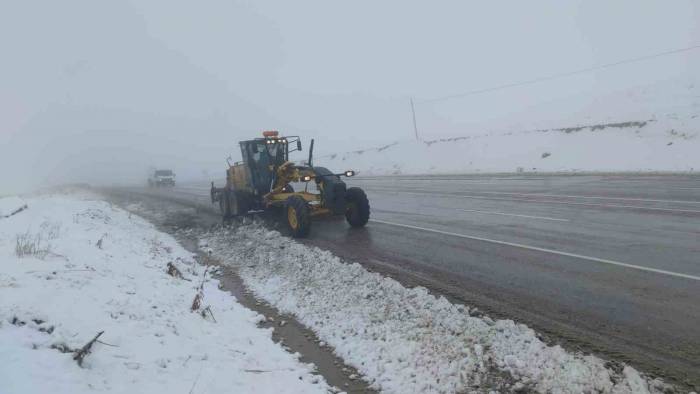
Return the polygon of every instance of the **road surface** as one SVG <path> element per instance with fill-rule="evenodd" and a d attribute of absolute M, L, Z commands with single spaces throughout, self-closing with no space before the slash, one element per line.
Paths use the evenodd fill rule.
<path fill-rule="evenodd" d="M 305 241 L 391 276 L 408 285 L 422 285 L 456 301 L 474 305 L 492 316 L 511 318 L 537 329 L 551 342 L 621 360 L 674 381 L 700 388 L 700 176 L 475 176 L 409 176 L 348 179 L 348 184 L 365 188 L 371 203 L 371 223 L 363 230 L 350 229 L 342 220 L 315 221 L 309 239 Z M 131 189 L 137 193 L 154 194 L 209 206 L 209 184 L 180 185 L 174 189 Z"/>

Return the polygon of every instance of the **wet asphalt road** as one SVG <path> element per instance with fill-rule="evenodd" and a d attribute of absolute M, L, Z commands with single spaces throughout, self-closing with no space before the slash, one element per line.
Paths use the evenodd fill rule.
<path fill-rule="evenodd" d="M 394 277 L 407 284 L 420 284 L 458 301 L 474 305 L 492 315 L 511 318 L 532 326 L 552 341 L 633 364 L 643 370 L 700 388 L 700 176 L 643 176 L 621 175 L 597 176 L 482 176 L 433 176 L 358 178 L 348 180 L 349 185 L 364 187 L 370 199 L 373 220 L 366 229 L 352 230 L 341 220 L 315 221 L 309 241 L 305 241 Z M 209 184 L 194 184 L 147 192 L 164 193 L 185 200 L 208 205 Z"/>

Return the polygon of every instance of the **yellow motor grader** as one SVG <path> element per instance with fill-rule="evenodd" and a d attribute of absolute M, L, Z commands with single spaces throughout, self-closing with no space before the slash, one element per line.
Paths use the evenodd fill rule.
<path fill-rule="evenodd" d="M 289 153 L 303 150 L 299 136 L 280 137 L 278 131 L 264 131 L 263 137 L 240 142 L 242 161 L 234 163 L 228 162 L 229 167 L 226 172 L 226 185 L 220 189 L 211 184 L 211 200 L 213 204 L 218 203 L 224 220 L 254 211 L 262 211 L 282 208 L 284 218 L 293 237 L 305 237 L 309 234 L 312 218 L 331 215 L 344 215 L 351 227 L 364 227 L 369 220 L 370 210 L 368 199 L 364 191 L 357 187 L 347 188 L 340 176 L 352 177 L 356 173 L 351 170 L 340 173 L 334 173 L 323 167 L 312 166 L 314 140 L 310 142 L 308 161 L 302 166 L 289 161 Z M 292 183 L 304 183 L 304 191 L 294 191 Z M 316 192 L 308 191 L 310 184 Z"/>

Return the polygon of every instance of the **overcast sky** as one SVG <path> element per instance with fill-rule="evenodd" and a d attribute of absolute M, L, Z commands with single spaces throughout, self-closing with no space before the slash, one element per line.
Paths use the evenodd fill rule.
<path fill-rule="evenodd" d="M 700 44 L 700 5 L 694 1 L 351 1 L 187 1 L 1 0 L 0 9 L 0 194 L 25 189 L 44 182 L 79 181 L 143 181 L 150 166 L 172 168 L 183 177 L 205 177 L 223 174 L 226 155 L 238 155 L 237 140 L 258 136 L 260 130 L 271 129 L 317 139 L 317 152 L 335 152 L 413 137 L 409 98 L 414 97 L 420 129 L 426 136 L 469 134 L 486 127 L 497 128 L 574 121 L 583 113 L 589 120 L 598 116 L 592 99 L 631 87 L 677 80 L 698 80 L 700 67 L 700 50 L 514 89 L 430 103 L 420 101 Z M 635 106 L 621 104 L 615 115 L 626 120 Z"/>

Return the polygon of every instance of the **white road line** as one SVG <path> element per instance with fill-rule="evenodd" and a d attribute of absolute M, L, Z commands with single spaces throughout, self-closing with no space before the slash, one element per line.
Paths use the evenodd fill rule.
<path fill-rule="evenodd" d="M 358 183 L 364 182 L 368 182 L 381 181 L 383 185 L 389 182 L 407 182 L 414 181 L 417 183 L 422 183 L 425 181 L 443 181 L 447 182 L 448 181 L 452 182 L 456 181 L 460 183 L 473 184 L 495 185 L 497 182 L 473 181 L 467 181 L 455 179 L 413 179 L 407 180 L 409 179 L 395 180 L 375 180 L 365 179 L 361 180 L 354 181 Z"/>
<path fill-rule="evenodd" d="M 477 213 L 490 214 L 507 216 L 511 216 L 527 218 L 547 220 L 554 221 L 560 221 L 567 222 L 571 220 L 567 219 L 535 216 L 525 215 L 499 212 L 487 211 L 476 210 L 466 209 L 459 209 L 460 211 L 467 212 L 473 212 Z"/>
<path fill-rule="evenodd" d="M 505 195 L 532 197 L 552 197 L 567 198 L 588 199 L 611 200 L 629 201 L 650 202 L 675 203 L 680 204 L 700 204 L 700 201 L 682 200 L 645 199 L 641 198 L 606 197 L 602 196 L 585 196 L 563 195 L 555 194 L 533 193 L 498 192 L 482 191 L 475 190 L 470 193 Z M 432 193 L 431 191 L 427 190 L 418 189 L 413 193 Z M 379 188 L 373 190 L 386 191 L 394 191 L 390 189 L 377 189 Z M 401 191 L 396 191 L 400 193 L 405 193 Z M 457 193 L 460 191 L 454 191 Z"/>
<path fill-rule="evenodd" d="M 455 197 L 474 199 L 497 200 L 507 201 L 540 203 L 557 204 L 569 205 L 588 206 L 596 207 L 615 208 L 637 209 L 667 212 L 692 213 L 700 213 L 700 210 L 677 209 L 669 208 L 662 208 L 638 206 L 626 205 L 603 204 L 572 202 L 551 200 L 533 200 L 510 198 L 503 198 L 482 196 L 464 195 L 455 195 Z"/>
<path fill-rule="evenodd" d="M 675 203 L 690 204 L 700 204 L 700 201 L 680 200 L 647 199 L 641 198 L 608 197 L 602 196 L 585 196 L 565 195 L 555 194 L 533 193 L 524 193 L 502 192 L 474 191 L 474 193 L 489 194 L 497 194 L 534 197 L 555 197 L 566 198 L 589 199 L 615 200 L 626 201 L 655 202 Z"/>
<path fill-rule="evenodd" d="M 700 281 L 700 276 L 696 276 L 687 274 L 636 265 L 605 259 L 554 250 L 521 244 L 497 240 L 445 231 L 434 229 L 386 221 L 374 219 L 370 219 L 371 222 L 379 223 L 393 226 L 418 230 L 468 239 L 486 242 L 542 252 L 591 261 L 649 272 L 670 276 L 683 278 L 698 281 Z"/>

